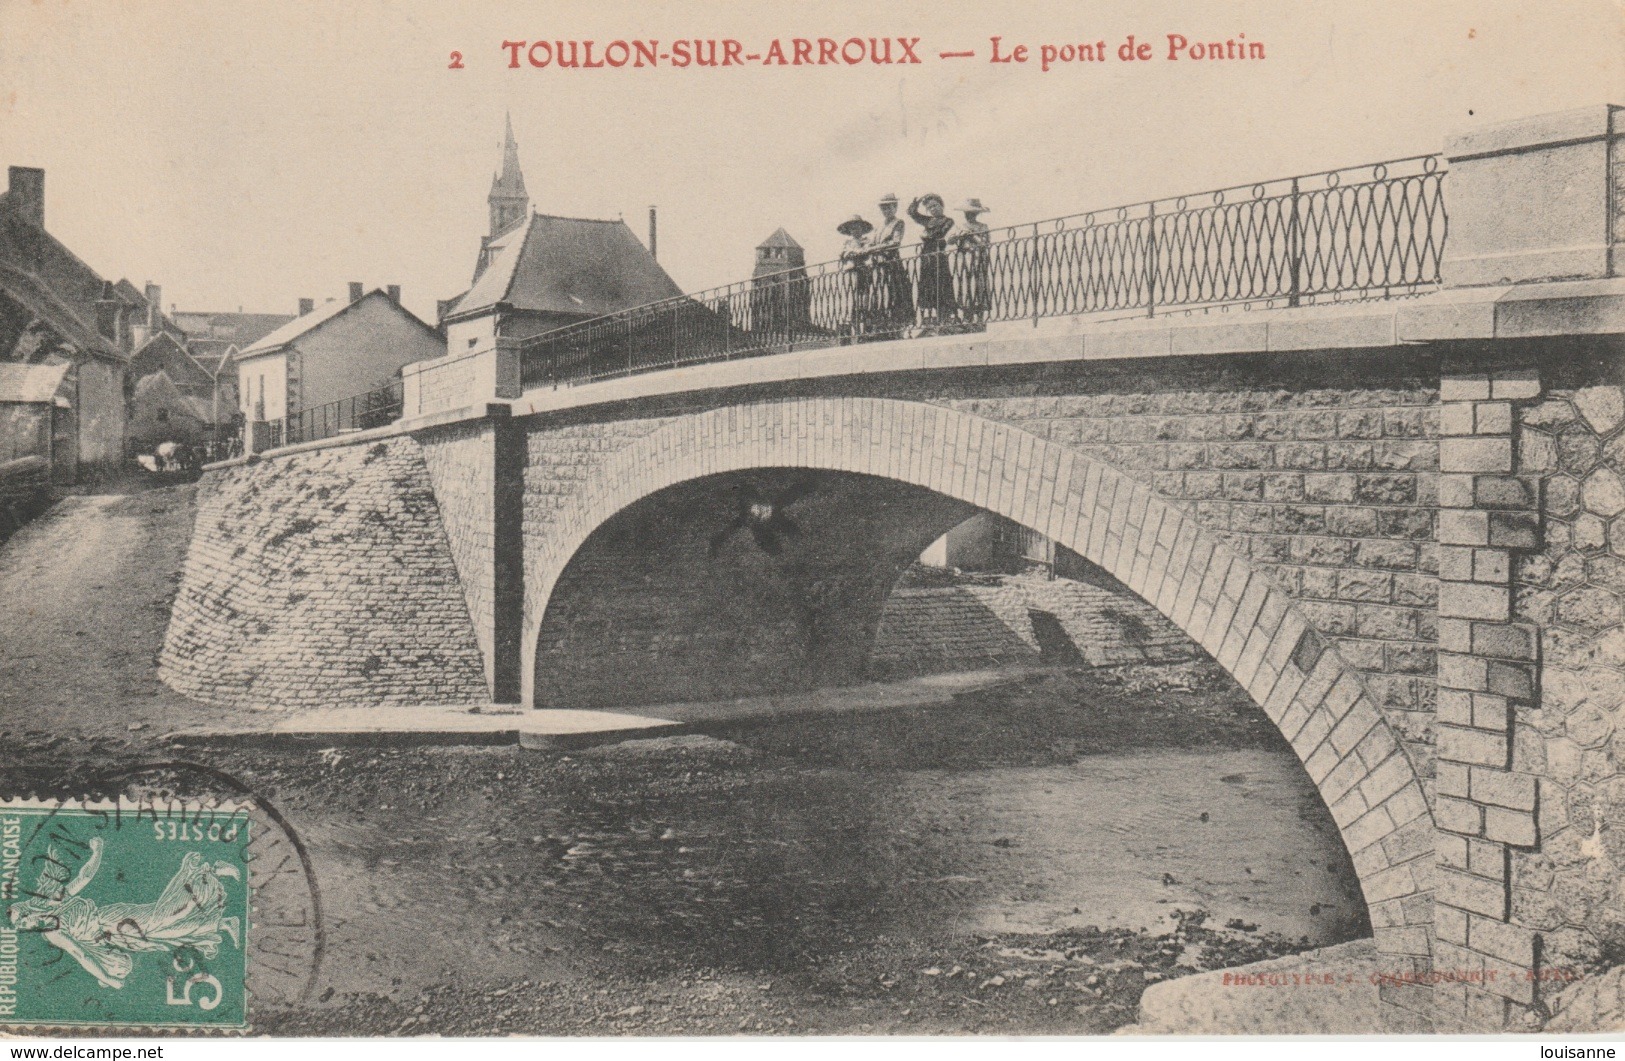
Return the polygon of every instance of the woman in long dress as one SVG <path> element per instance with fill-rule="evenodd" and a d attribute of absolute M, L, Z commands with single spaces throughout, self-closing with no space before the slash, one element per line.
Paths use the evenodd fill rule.
<path fill-rule="evenodd" d="M 898 198 L 888 193 L 878 202 L 884 218 L 869 240 L 870 254 L 874 269 L 874 280 L 879 320 L 889 333 L 897 334 L 915 324 L 915 310 L 911 284 L 900 254 L 905 236 L 905 223 L 897 214 Z"/>
<path fill-rule="evenodd" d="M 837 226 L 837 232 L 847 237 L 840 254 L 843 275 L 851 305 L 849 335 L 860 336 L 866 332 L 873 314 L 872 275 L 867 237 L 874 226 L 860 215 L 854 215 Z"/>
<path fill-rule="evenodd" d="M 960 275 L 960 298 L 962 319 L 969 324 L 984 324 L 991 307 L 991 289 L 989 273 L 991 240 L 989 227 L 978 219 L 987 209 L 978 198 L 968 198 L 958 208 L 964 215 L 964 227 L 951 238 L 957 250 L 957 270 Z"/>
<path fill-rule="evenodd" d="M 939 195 L 931 193 L 912 200 L 907 213 L 924 230 L 920 250 L 919 292 L 917 299 L 923 325 L 929 326 L 953 318 L 957 312 L 952 273 L 946 249 L 948 234 L 955 222 L 944 215 L 944 199 Z"/>
<path fill-rule="evenodd" d="M 80 894 L 100 869 L 103 847 L 101 838 L 91 838 L 91 856 L 64 888 L 63 877 L 51 877 L 52 869 L 64 865 L 55 847 L 48 850 L 49 862 L 35 890 L 39 894 L 10 907 L 11 926 L 20 931 L 39 931 L 45 940 L 72 957 L 105 987 L 120 989 L 133 968 L 133 953 L 167 952 L 190 946 L 206 958 L 216 957 L 224 935 L 237 947 L 241 946 L 239 918 L 224 915 L 227 895 L 221 878 L 239 879 L 239 868 L 226 862 L 206 863 L 201 852 L 188 852 L 167 886 L 152 903 L 109 903 L 101 906 Z"/>

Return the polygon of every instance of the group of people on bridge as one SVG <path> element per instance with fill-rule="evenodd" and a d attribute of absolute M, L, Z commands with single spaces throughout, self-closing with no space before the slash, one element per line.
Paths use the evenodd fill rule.
<path fill-rule="evenodd" d="M 854 338 L 892 338 L 917 328 L 931 333 L 984 324 L 992 303 L 989 273 L 991 240 L 989 227 L 978 219 L 989 210 L 978 198 L 967 198 L 957 208 L 965 217 L 960 224 L 946 214 L 944 197 L 930 193 L 912 199 L 906 212 L 923 231 L 917 255 L 912 261 L 904 261 L 905 222 L 898 214 L 899 199 L 891 193 L 878 200 L 883 219 L 878 228 L 857 213 L 836 227 L 846 239 L 840 258 L 851 304 L 850 332 Z"/>

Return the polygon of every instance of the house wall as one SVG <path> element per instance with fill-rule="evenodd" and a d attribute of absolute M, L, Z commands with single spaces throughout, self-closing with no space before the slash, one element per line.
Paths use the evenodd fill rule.
<path fill-rule="evenodd" d="M 239 362 L 237 369 L 240 386 L 240 406 L 246 421 L 283 419 L 287 411 L 287 371 L 285 354 L 269 354 Z M 256 406 L 263 401 L 263 415 L 256 415 Z"/>
<path fill-rule="evenodd" d="M 441 338 L 430 328 L 407 318 L 406 312 L 382 295 L 371 295 L 314 331 L 295 341 L 301 358 L 299 409 L 309 409 L 373 390 L 394 376 L 406 364 L 440 356 L 444 349 Z"/>
<path fill-rule="evenodd" d="M 76 407 L 79 421 L 78 452 L 81 478 L 98 478 L 116 474 L 123 464 L 127 417 L 126 370 L 125 365 L 88 358 L 77 366 L 78 390 Z"/>
<path fill-rule="evenodd" d="M 444 353 L 449 359 L 469 354 L 494 349 L 496 334 L 496 315 L 492 313 L 483 316 L 451 323 L 446 326 L 446 341 Z"/>

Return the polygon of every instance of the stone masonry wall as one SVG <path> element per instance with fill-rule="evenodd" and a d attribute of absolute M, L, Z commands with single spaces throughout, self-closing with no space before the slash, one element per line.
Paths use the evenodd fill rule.
<path fill-rule="evenodd" d="M 169 686 L 200 701 L 227 706 L 292 707 L 481 703 L 487 699 L 482 659 L 457 571 L 419 447 L 410 438 L 398 437 L 233 465 L 204 475 L 193 538 L 159 663 L 160 676 Z"/>
<path fill-rule="evenodd" d="M 1421 359 L 1404 363 L 1354 355 L 1299 368 L 1286 361 L 1159 365 L 1152 375 L 1132 365 L 1090 366 L 1086 373 L 1054 373 L 1035 381 L 965 380 L 961 392 L 934 387 L 928 400 L 1009 422 L 1098 459 L 1151 487 L 1230 544 L 1300 602 L 1303 613 L 1364 679 L 1422 774 L 1431 774 L 1438 558 L 1434 537 L 1438 449 L 1438 377 Z"/>
<path fill-rule="evenodd" d="M 1541 679 L 1538 702 L 1518 707 L 1511 753 L 1513 767 L 1538 775 L 1538 844 L 1519 845 L 1510 852 L 1510 901 L 1513 920 L 1541 933 L 1547 964 L 1625 962 L 1625 765 L 1625 481 L 1625 400 L 1617 362 L 1570 362 L 1563 371 L 1549 368 L 1543 397 L 1518 409 L 1520 474 L 1540 480 L 1541 545 L 1519 557 L 1513 580 L 1515 618 L 1540 628 Z"/>
<path fill-rule="evenodd" d="M 1124 590 L 1114 590 L 1067 578 L 1050 579 L 1035 571 L 1018 575 L 959 578 L 942 585 L 910 585 L 906 578 L 886 602 L 868 662 L 874 677 L 929 673 L 1011 663 L 1078 662 L 1099 666 L 1145 661 L 1186 661 L 1203 656 L 1199 647 L 1148 604 Z M 1046 615 L 1066 641 L 1058 651 L 1034 625 Z M 929 572 L 914 582 L 930 581 Z"/>
<path fill-rule="evenodd" d="M 421 432 L 418 441 L 450 547 L 489 681 L 493 656 L 496 577 L 494 559 L 494 428 L 490 421 L 469 421 Z"/>
<path fill-rule="evenodd" d="M 1359 673 L 1423 778 L 1432 779 L 1438 584 L 1435 534 L 1439 425 L 1437 356 L 1397 358 L 1351 352 L 1339 357 L 1158 361 L 1153 372 L 1134 362 L 911 374 L 809 382 L 821 397 L 877 395 L 937 405 L 1008 423 L 1092 457 L 1145 484 L 1235 549 L 1299 602 L 1304 615 Z M 529 423 L 525 542 L 527 571 L 546 573 L 569 559 L 548 554 L 552 518 L 616 451 L 678 417 L 716 405 L 771 400 L 797 385 L 748 389 L 726 395 L 639 401 Z M 550 587 L 545 577 L 526 579 L 527 615 L 544 607 Z"/>

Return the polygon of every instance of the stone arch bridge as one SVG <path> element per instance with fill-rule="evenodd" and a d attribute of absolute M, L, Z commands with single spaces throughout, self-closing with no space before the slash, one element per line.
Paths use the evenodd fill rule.
<path fill-rule="evenodd" d="M 1396 1028 L 1485 1029 L 1540 1012 L 1548 970 L 1616 960 L 1625 941 L 1625 397 L 1625 281 L 1615 278 L 1611 227 L 1601 255 L 1583 256 L 1573 232 L 1513 233 L 1526 247 L 1474 244 L 1471 194 L 1452 213 L 1459 282 L 1420 298 L 1106 322 L 1023 322 L 981 333 L 811 350 L 477 400 L 375 429 L 211 467 L 160 668 L 166 682 L 199 700 L 238 705 L 513 703 L 538 708 L 720 697 L 854 680 L 897 575 L 930 541 L 980 509 L 1044 533 L 1114 578 L 1198 642 L 1248 692 L 1296 751 L 1339 826 L 1364 890 L 1377 943 L 1397 973 L 1382 989 Z M 1471 270 L 1493 258 L 1494 283 Z"/>

